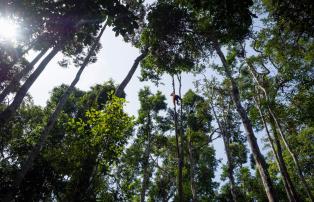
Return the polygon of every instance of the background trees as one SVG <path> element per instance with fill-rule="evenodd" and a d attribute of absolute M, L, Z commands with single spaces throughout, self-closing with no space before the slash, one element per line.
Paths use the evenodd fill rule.
<path fill-rule="evenodd" d="M 20 36 L 10 41 L 0 37 L 0 181 L 0 199 L 6 201 L 232 201 L 313 201 L 313 103 L 313 55 L 312 4 L 306 0 L 301 3 L 286 1 L 212 1 L 158 0 L 146 6 L 143 1 L 130 0 L 43 1 L 1 1 L 0 18 L 13 20 L 19 27 Z M 101 48 L 100 39 L 106 26 L 141 51 L 124 80 L 117 86 L 111 81 L 93 86 L 89 91 L 83 91 L 74 87 L 87 65 L 97 62 L 97 54 Z M 65 67 L 73 65 L 80 69 L 70 86 L 62 85 L 54 89 L 45 107 L 35 106 L 27 92 L 56 54 L 63 54 L 59 65 Z M 140 105 L 136 118 L 128 115 L 124 108 L 127 97 L 124 91 L 139 64 L 141 65 L 141 81 L 148 81 L 158 85 L 165 84 L 169 86 L 167 92 L 155 91 L 151 86 L 140 89 L 138 97 Z M 197 80 L 190 90 L 181 90 L 188 82 L 181 78 L 183 73 L 193 73 Z M 166 99 L 172 92 L 182 97 L 181 103 L 167 106 Z M 219 154 L 224 154 L 224 160 L 217 158 Z M 172 82 L 165 79 L 166 74 L 171 77 Z"/>

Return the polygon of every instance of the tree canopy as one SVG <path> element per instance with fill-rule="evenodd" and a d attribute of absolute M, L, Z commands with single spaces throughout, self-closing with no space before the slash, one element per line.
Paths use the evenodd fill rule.
<path fill-rule="evenodd" d="M 79 1 L 63 0 L 0 0 L 0 138 L 0 201 L 6 201 L 180 201 L 235 201 L 287 201 L 291 202 L 314 201 L 314 114 L 312 108 L 314 104 L 314 70 L 313 5 L 312 1 L 264 0 L 260 1 L 212 0 L 159 0 L 146 2 L 142 0 L 83 0 Z M 119 84 L 112 80 L 91 86 L 87 91 L 75 87 L 86 67 L 103 59 L 99 53 L 101 49 L 111 49 L 105 44 L 101 44 L 102 35 L 108 28 L 127 43 L 138 49 L 140 53 Z M 77 72 L 71 83 L 54 86 L 49 99 L 44 106 L 36 105 L 29 91 L 45 69 L 57 56 L 61 56 L 56 66 L 71 68 L 77 67 Z M 130 86 L 138 91 L 138 112 L 132 116 L 126 107 L 130 97 L 125 91 L 139 66 L 141 86 Z M 165 85 L 166 92 L 161 90 L 160 85 Z M 58 75 L 51 75 L 55 80 L 59 80 Z M 64 69 L 58 68 L 58 72 L 62 74 Z M 14 34 L 14 26 L 19 28 Z"/>

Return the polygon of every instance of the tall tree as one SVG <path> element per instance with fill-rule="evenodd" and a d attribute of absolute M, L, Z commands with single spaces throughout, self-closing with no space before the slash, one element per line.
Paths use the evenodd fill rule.
<path fill-rule="evenodd" d="M 190 186 L 192 194 L 192 201 L 199 201 L 208 200 L 215 197 L 212 191 L 215 189 L 215 183 L 210 179 L 206 182 L 202 177 L 206 171 L 209 176 L 213 176 L 211 174 L 215 169 L 217 161 L 210 162 L 210 157 L 206 161 L 205 159 L 201 160 L 203 155 L 206 153 L 210 156 L 210 151 L 212 149 L 209 145 L 213 140 L 214 131 L 211 131 L 212 127 L 211 126 L 212 117 L 210 113 L 210 107 L 208 103 L 200 96 L 191 90 L 190 90 L 183 96 L 183 111 L 185 115 L 186 119 L 185 127 L 185 131 L 187 138 L 187 142 L 186 146 L 188 151 L 189 156 L 188 160 L 190 173 Z M 206 166 L 208 169 L 203 170 L 202 166 Z M 203 186 L 208 183 L 207 187 Z"/>
<path fill-rule="evenodd" d="M 89 62 L 92 55 L 96 49 L 100 39 L 106 27 L 106 25 L 105 25 L 96 39 L 93 46 L 91 48 L 81 67 L 77 73 L 75 78 L 72 82 L 68 89 L 64 94 L 57 105 L 55 110 L 49 118 L 46 127 L 44 128 L 39 140 L 39 141 L 31 152 L 27 159 L 22 165 L 23 165 L 14 182 L 14 186 L 19 187 L 27 172 L 28 172 L 32 165 L 34 160 L 39 154 L 43 147 L 46 141 L 47 137 L 49 133 L 53 127 L 57 119 L 57 118 L 66 102 L 67 99 L 70 94 L 74 89 L 75 86 L 78 82 L 83 71 Z M 5 200 L 9 201 L 13 198 L 13 193 L 9 193 Z"/>
<path fill-rule="evenodd" d="M 87 92 L 76 89 L 71 93 L 56 123 L 47 139 L 47 143 L 39 155 L 35 160 L 33 166 L 27 174 L 15 197 L 18 200 L 48 200 L 52 198 L 52 192 L 56 200 L 76 201 L 75 197 L 80 197 L 80 199 L 93 200 L 93 197 L 99 197 L 104 192 L 102 197 L 108 196 L 109 192 L 105 185 L 108 183 L 106 179 L 106 171 L 114 161 L 116 161 L 126 143 L 131 131 L 131 118 L 126 118 L 123 114 L 120 107 L 123 101 L 112 98 L 111 94 L 114 89 L 112 82 L 108 82 L 103 85 L 97 85 Z M 23 106 L 22 111 L 19 111 L 19 116 L 24 122 L 22 128 L 17 124 L 13 125 L 11 133 L 14 135 L 10 140 L 6 150 L 8 155 L 8 159 L 1 159 L 2 162 L 6 164 L 6 169 L 1 168 L 1 172 L 5 172 L 7 177 L 6 181 L 8 186 L 1 187 L 1 197 L 11 188 L 12 180 L 19 169 L 16 165 L 21 163 L 25 159 L 40 135 L 40 130 L 45 124 L 45 120 L 50 112 L 54 110 L 59 100 L 67 89 L 69 87 L 64 85 L 53 90 L 53 94 L 47 106 L 44 110 L 39 107 L 31 106 Z M 87 159 L 91 160 L 98 152 L 93 164 L 87 163 Z M 92 132 L 90 127 L 84 124 L 90 124 L 95 127 L 99 124 Z M 113 120 L 114 116 L 118 119 Z"/>
<path fill-rule="evenodd" d="M 3 102 L 5 98 L 10 94 L 8 93 L 14 92 L 13 90 L 16 85 L 20 82 L 22 78 L 26 76 L 32 70 L 34 66 L 45 54 L 48 50 L 48 48 L 42 50 L 38 55 L 19 72 L 15 75 L 14 75 L 12 80 L 10 82 L 3 90 L 0 95 L 0 102 Z"/>
<path fill-rule="evenodd" d="M 156 4 L 156 9 L 151 14 L 149 19 L 151 23 L 149 28 L 154 32 L 150 36 L 153 40 L 154 48 L 152 52 L 154 56 L 155 60 L 148 56 L 151 61 L 148 65 L 148 73 L 155 68 L 158 75 L 158 68 L 163 65 L 163 61 L 168 61 L 168 71 L 175 70 L 176 67 L 183 69 L 187 67 L 194 68 L 198 58 L 202 55 L 200 51 L 204 50 L 208 51 L 208 45 L 210 51 L 214 50 L 219 57 L 223 66 L 223 73 L 231 83 L 231 93 L 234 103 L 243 123 L 251 149 L 262 179 L 265 189 L 270 201 L 275 201 L 275 192 L 273 188 L 272 182 L 268 172 L 266 163 L 257 143 L 251 122 L 241 102 L 239 88 L 233 74 L 232 65 L 228 63 L 224 54 L 221 49 L 221 45 L 235 41 L 241 41 L 248 35 L 250 26 L 252 22 L 251 18 L 253 15 L 248 8 L 254 3 L 251 1 L 243 1 L 239 2 L 235 1 L 225 4 L 221 1 L 205 2 L 201 3 L 195 2 L 179 1 L 180 6 L 176 6 L 175 2 L 170 2 L 166 3 L 162 1 Z M 167 13 L 161 16 L 166 16 L 170 14 L 173 16 L 172 21 L 164 21 L 158 25 L 158 19 L 155 15 L 159 15 L 167 8 Z M 168 28 L 172 26 L 175 22 L 177 29 Z M 188 41 L 188 43 L 181 43 L 181 41 Z M 194 47 L 200 47 L 198 51 Z M 156 64 L 162 64 L 156 67 Z M 172 8 L 172 12 L 168 11 Z M 237 16 L 235 19 L 233 16 Z"/>
<path fill-rule="evenodd" d="M 293 130 L 288 130 L 281 120 L 287 118 L 288 114 L 283 117 L 280 109 L 289 108 L 290 97 L 294 97 L 301 89 L 310 92 L 308 84 L 311 80 L 310 76 L 312 71 L 313 62 L 311 58 L 313 57 L 306 52 L 312 49 L 312 37 L 307 37 L 307 35 L 297 34 L 291 31 L 291 27 L 289 23 L 280 23 L 276 17 L 275 21 L 272 17 L 267 17 L 263 20 L 265 28 L 253 37 L 253 42 L 252 47 L 258 53 L 254 56 L 246 58 L 249 73 L 253 80 L 257 85 L 258 89 L 257 94 L 263 98 L 262 104 L 267 109 L 264 113 L 269 115 L 269 120 L 270 124 L 275 126 L 274 131 L 274 139 L 278 149 L 280 146 L 281 141 L 285 146 L 293 158 L 292 158 L 303 186 L 309 198 L 314 199 L 309 186 L 305 178 L 301 166 L 300 168 L 298 157 L 291 147 L 291 143 L 289 143 L 288 138 L 294 135 L 297 131 Z M 299 123 L 289 120 L 290 128 L 297 128 L 294 125 Z M 277 72 L 272 75 L 271 72 L 275 70 Z M 281 163 L 285 163 L 281 158 Z M 286 4 L 284 2 L 282 6 Z M 291 192 L 296 192 L 292 190 Z"/>
<path fill-rule="evenodd" d="M 152 176 L 156 169 L 156 166 L 154 161 L 159 155 L 159 149 L 161 146 L 159 143 L 160 139 L 164 138 L 164 132 L 169 129 L 169 125 L 165 119 L 161 114 L 162 111 L 166 110 L 165 96 L 158 90 L 154 95 L 148 87 L 144 87 L 139 93 L 140 108 L 138 112 L 136 136 L 132 140 L 132 144 L 124 153 L 118 165 L 117 163 L 117 172 L 114 172 L 115 179 L 118 184 L 123 200 L 133 200 L 146 201 L 146 196 L 151 187 L 153 180 Z"/>
<path fill-rule="evenodd" d="M 17 93 L 12 103 L 0 114 L 0 118 L 2 123 L 6 122 L 15 112 L 22 102 L 26 94 L 29 89 L 50 61 L 59 51 L 63 50 L 63 53 L 67 56 L 78 55 L 83 52 L 84 56 L 84 46 L 88 45 L 92 46 L 93 36 L 99 29 L 102 22 L 108 17 L 108 24 L 112 26 L 117 35 L 120 34 L 124 35 L 133 31 L 134 28 L 139 27 L 135 21 L 135 16 L 128 10 L 126 6 L 117 1 L 111 2 L 93 2 L 93 4 L 88 4 L 88 9 L 86 9 L 86 0 L 81 2 L 67 2 L 68 4 L 61 5 L 62 12 L 55 12 L 60 15 L 53 16 L 55 21 L 47 23 L 47 29 L 51 32 L 47 40 L 49 40 L 50 46 L 54 47 L 53 49 L 25 82 Z M 80 57 L 75 57 L 73 62 L 80 64 Z M 54 5 L 54 3 L 40 6 L 49 7 Z M 92 19 L 98 19 L 96 20 L 91 20 Z"/>
<path fill-rule="evenodd" d="M 212 100 L 210 101 L 212 110 L 220 131 L 223 141 L 225 149 L 225 151 L 227 159 L 227 170 L 228 176 L 230 183 L 230 188 L 232 197 L 234 201 L 239 201 L 240 199 L 240 194 L 238 193 L 235 181 L 234 174 L 234 170 L 237 162 L 234 162 L 235 157 L 232 153 L 232 149 L 230 145 L 236 143 L 236 141 L 231 141 L 231 139 L 235 139 L 237 138 L 231 136 L 236 136 L 239 132 L 239 128 L 232 126 L 232 121 L 231 106 L 226 106 L 225 101 L 223 95 L 219 95 L 223 98 L 219 101 L 223 103 L 221 107 L 222 112 L 222 116 L 223 117 L 219 118 L 216 112 L 216 110 Z M 214 91 L 211 96 L 215 97 Z M 243 162 L 239 162 L 237 163 L 242 164 L 245 162 L 241 161 Z M 225 100 L 228 102 L 228 99 Z M 245 156 L 244 154 L 244 158 L 245 160 Z M 223 92 L 223 89 L 222 91 L 219 92 Z"/>
<path fill-rule="evenodd" d="M 254 99 L 256 103 L 256 107 L 258 110 L 264 127 L 274 155 L 279 168 L 280 172 L 282 176 L 284 185 L 289 201 L 298 201 L 298 196 L 292 182 L 289 174 L 284 160 L 283 157 L 281 144 L 278 138 L 277 132 L 275 130 L 274 133 L 274 139 L 271 135 L 264 115 L 261 109 L 260 103 L 260 99 L 258 98 L 254 98 Z"/>
<path fill-rule="evenodd" d="M 154 137 L 158 131 L 158 125 L 156 125 L 161 118 L 158 114 L 162 110 L 166 109 L 165 97 L 160 93 L 162 92 L 157 92 L 154 96 L 147 87 L 139 92 L 139 98 L 141 106 L 139 110 L 139 114 L 138 123 L 142 125 L 139 128 L 139 134 L 144 137 L 144 152 L 142 164 L 143 170 L 143 175 L 140 198 L 140 201 L 143 202 L 145 201 L 146 192 L 149 186 L 149 179 L 152 174 L 152 166 L 150 166 L 150 157 L 153 149 Z"/>

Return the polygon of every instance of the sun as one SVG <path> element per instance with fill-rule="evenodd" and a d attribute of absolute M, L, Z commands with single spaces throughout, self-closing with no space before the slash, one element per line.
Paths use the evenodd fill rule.
<path fill-rule="evenodd" d="M 18 26 L 12 20 L 4 18 L 0 18 L 0 40 L 15 40 L 17 35 Z"/>

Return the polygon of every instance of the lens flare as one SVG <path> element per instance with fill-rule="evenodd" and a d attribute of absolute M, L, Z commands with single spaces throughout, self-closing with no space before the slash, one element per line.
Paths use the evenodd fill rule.
<path fill-rule="evenodd" d="M 0 18 L 0 39 L 5 40 L 15 40 L 17 35 L 18 26 L 11 20 L 3 18 Z"/>

